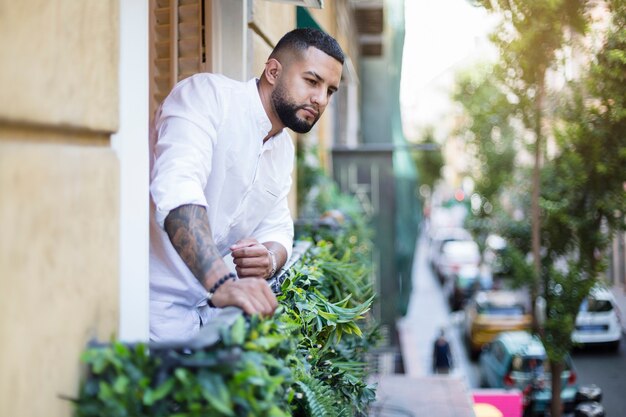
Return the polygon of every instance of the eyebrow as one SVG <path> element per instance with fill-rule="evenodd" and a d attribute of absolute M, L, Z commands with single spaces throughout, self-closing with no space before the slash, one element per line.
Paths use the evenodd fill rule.
<path fill-rule="evenodd" d="M 304 73 L 314 77 L 315 78 L 319 81 L 324 83 L 324 79 L 317 73 L 315 71 L 309 70 L 310 71 L 305 71 Z M 328 88 L 334 92 L 338 90 L 338 89 L 336 86 L 332 86 L 332 85 Z"/>

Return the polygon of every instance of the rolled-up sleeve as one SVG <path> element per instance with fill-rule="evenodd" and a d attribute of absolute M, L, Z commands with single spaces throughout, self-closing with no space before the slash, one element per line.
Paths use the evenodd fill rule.
<path fill-rule="evenodd" d="M 182 205 L 193 204 L 208 207 L 204 191 L 212 166 L 212 157 L 216 139 L 218 112 L 222 110 L 215 88 L 210 85 L 210 80 L 196 76 L 187 79 L 178 84 L 163 104 L 156 125 L 158 135 L 154 150 L 154 164 L 151 174 L 150 192 L 156 207 L 156 221 L 162 228 L 166 217 L 170 211 Z M 200 86 L 201 83 L 209 84 Z"/>

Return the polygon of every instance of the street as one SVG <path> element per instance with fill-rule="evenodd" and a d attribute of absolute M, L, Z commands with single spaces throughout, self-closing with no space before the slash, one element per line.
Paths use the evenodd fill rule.
<path fill-rule="evenodd" d="M 463 337 L 462 323 L 464 319 L 462 311 L 451 312 L 438 281 L 427 262 L 428 240 L 422 237 L 418 242 L 413 275 L 413 293 L 407 316 L 400 321 L 399 326 L 402 336 L 403 351 L 410 348 L 411 352 L 403 352 L 406 370 L 409 375 L 420 376 L 430 374 L 432 367 L 432 346 L 439 329 L 444 328 L 451 345 L 455 366 L 452 375 L 464 378 L 472 389 L 479 388 L 479 377 L 478 364 L 469 360 Z M 578 375 L 578 381 L 580 385 L 597 384 L 603 391 L 603 398 L 602 402 L 605 407 L 607 416 L 625 416 L 626 399 L 623 382 L 626 381 L 626 348 L 623 340 L 618 352 L 611 352 L 602 348 L 579 350 L 572 353 L 574 365 Z"/>
<path fill-rule="evenodd" d="M 602 403 L 605 408 L 607 416 L 625 416 L 626 397 L 624 393 L 624 382 L 626 378 L 626 350 L 623 342 L 618 352 L 612 352 L 602 347 L 587 348 L 583 350 L 579 349 L 572 352 L 572 358 L 577 372 L 579 385 L 587 385 L 594 384 L 600 387 L 604 393 Z M 466 357 L 466 351 L 462 346 L 454 351 L 459 352 L 465 356 L 461 362 L 469 365 L 467 369 L 467 379 L 473 388 L 479 388 L 479 373 L 478 364 L 470 362 Z M 462 329 L 459 325 L 454 327 L 457 332 L 455 339 L 462 343 Z M 452 314 L 453 322 L 463 319 L 461 311 Z"/>
<path fill-rule="evenodd" d="M 606 416 L 621 416 L 626 415 L 626 399 L 624 382 L 626 382 L 626 348 L 623 339 L 618 352 L 610 352 L 600 348 L 580 350 L 576 350 L 572 355 L 575 366 L 578 372 L 580 384 L 595 384 L 602 388 L 603 392 L 603 398 L 602 402 L 606 410 Z"/>

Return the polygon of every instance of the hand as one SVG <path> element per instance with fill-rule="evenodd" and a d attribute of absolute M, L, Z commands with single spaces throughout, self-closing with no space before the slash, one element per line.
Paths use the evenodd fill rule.
<path fill-rule="evenodd" d="M 270 278 L 270 274 L 272 269 L 272 262 L 268 248 L 253 238 L 246 238 L 239 241 L 230 247 L 236 268 L 237 275 L 241 278 L 259 278 L 263 279 Z"/>
<path fill-rule="evenodd" d="M 272 314 L 278 305 L 276 298 L 265 280 L 247 279 L 245 280 L 229 280 L 217 289 L 213 295 L 211 302 L 217 307 L 236 306 L 242 309 L 247 315 L 259 314 L 263 316 L 268 316 Z"/>

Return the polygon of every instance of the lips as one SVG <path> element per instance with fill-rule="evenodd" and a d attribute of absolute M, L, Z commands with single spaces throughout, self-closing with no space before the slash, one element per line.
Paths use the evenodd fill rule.
<path fill-rule="evenodd" d="M 313 108 L 309 107 L 303 107 L 302 109 L 310 116 L 315 118 L 317 117 L 319 113 Z"/>

